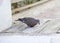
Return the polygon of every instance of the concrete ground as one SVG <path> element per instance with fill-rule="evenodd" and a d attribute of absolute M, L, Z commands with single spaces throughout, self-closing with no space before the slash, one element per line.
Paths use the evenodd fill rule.
<path fill-rule="evenodd" d="M 15 22 L 14 19 L 15 20 L 19 18 L 26 17 L 32 17 L 40 20 L 41 24 L 42 25 L 36 25 L 36 26 L 32 28 L 27 28 L 26 30 L 27 25 L 21 22 L 16 22 L 17 23 L 12 25 L 14 26 L 12 26 L 12 27 L 8 29 L 3 31 L 3 32 L 0 33 L 0 35 L 12 35 L 10 34 L 15 35 L 13 34 L 18 35 L 35 35 L 46 34 L 50 34 L 55 33 L 60 30 L 60 18 L 59 20 L 60 16 L 60 7 L 59 3 L 60 5 L 60 0 L 52 0 L 42 5 L 38 5 L 32 8 L 26 10 L 17 14 L 13 15 L 13 20 L 13 22 Z M 51 20 L 53 19 L 59 19 L 57 20 Z M 49 19 L 49 20 L 48 21 L 48 19 Z"/>
<path fill-rule="evenodd" d="M 41 35 L 46 35 L 57 34 L 55 33 L 59 32 L 60 28 L 60 20 L 47 20 L 45 21 L 41 24 L 40 25 L 38 24 L 34 27 L 30 28 L 29 26 L 27 29 L 27 25 L 21 22 L 17 22 L 16 24 L 12 24 L 14 25 L 8 29 L 1 32 L 0 31 L 0 35 L 30 35 L 28 36 L 34 35 L 32 36 L 36 35 L 34 36 L 38 35 L 36 36 Z"/>

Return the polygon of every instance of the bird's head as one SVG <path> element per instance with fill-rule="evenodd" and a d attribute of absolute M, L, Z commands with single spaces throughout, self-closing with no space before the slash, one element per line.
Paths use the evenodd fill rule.
<path fill-rule="evenodd" d="M 24 20 L 20 18 L 15 21 L 20 21 L 24 23 Z"/>

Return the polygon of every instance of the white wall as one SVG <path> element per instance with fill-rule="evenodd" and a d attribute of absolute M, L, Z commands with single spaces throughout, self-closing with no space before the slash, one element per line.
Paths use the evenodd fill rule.
<path fill-rule="evenodd" d="M 44 35 L 40 36 L 22 36 L 18 35 L 14 36 L 16 35 L 10 36 L 0 36 L 0 43 L 60 43 L 60 34 L 55 34 L 51 35 L 48 35 L 44 36 L 46 35 L 42 36 Z"/>
<path fill-rule="evenodd" d="M 10 18 L 12 18 L 11 13 L 11 9 L 10 0 L 2 0 L 2 2 L 0 6 L 0 33 L 3 29 L 4 30 L 11 26 L 12 19 Z"/>
<path fill-rule="evenodd" d="M 47 36 L 7 36 L 3 37 L 5 36 L 0 36 L 0 43 L 50 43 L 50 38 Z"/>

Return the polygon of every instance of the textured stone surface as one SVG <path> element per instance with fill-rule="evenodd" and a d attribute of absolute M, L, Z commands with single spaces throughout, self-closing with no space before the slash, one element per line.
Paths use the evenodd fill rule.
<path fill-rule="evenodd" d="M 15 20 L 21 17 L 33 17 L 33 18 L 36 18 L 38 19 L 41 20 L 41 18 L 46 19 L 48 18 L 48 19 L 57 19 L 57 18 L 60 18 L 60 6 L 59 3 L 60 3 L 60 0 L 51 0 L 51 1 L 45 4 L 34 7 L 33 7 L 34 8 L 28 9 L 26 11 L 21 12 L 15 15 L 13 15 L 13 20 Z M 12 34 L 12 35 L 15 34 L 15 35 L 39 35 L 40 34 L 40 29 L 43 29 L 41 32 L 41 33 L 46 34 L 46 33 L 52 33 L 52 32 L 54 33 L 60 29 L 60 20 L 57 20 L 55 21 L 55 20 L 50 21 L 42 26 L 40 27 L 38 24 L 37 27 L 34 27 L 34 28 L 25 29 L 26 25 L 22 23 L 23 26 L 21 29 L 23 28 L 23 29 L 25 29 L 24 31 L 21 32 L 21 31 L 19 31 L 19 29 L 17 29 L 16 27 L 20 27 L 21 24 L 18 23 L 19 25 L 14 27 L 12 30 L 11 29 L 9 31 L 13 33 L 4 33 L 2 34 L 1 32 L 1 35 L 3 35 L 3 34 L 11 35 Z M 35 30 L 36 28 L 39 29 L 37 31 Z M 41 22 L 42 23 L 42 22 Z M 43 27 L 44 27 L 44 28 Z M 15 28 L 15 29 L 14 29 Z M 13 31 L 13 32 L 12 31 Z M 32 34 L 31 34 L 32 33 Z"/>

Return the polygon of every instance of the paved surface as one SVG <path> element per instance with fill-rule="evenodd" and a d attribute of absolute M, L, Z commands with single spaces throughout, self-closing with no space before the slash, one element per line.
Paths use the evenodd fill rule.
<path fill-rule="evenodd" d="M 38 24 L 34 27 L 33 28 L 27 27 L 27 25 L 21 22 L 18 23 L 13 25 L 12 27 L 8 29 L 1 32 L 0 35 L 47 35 L 54 34 L 58 31 L 60 30 L 60 20 L 46 20 L 48 21 L 44 21 L 43 24 L 39 25 Z"/>
<path fill-rule="evenodd" d="M 40 33 L 43 34 L 47 34 L 48 32 L 48 34 L 57 32 L 60 28 L 60 20 L 52 20 L 45 24 L 43 24 L 43 23 L 47 22 L 43 20 L 46 20 L 48 19 L 46 18 L 51 19 L 55 19 L 60 18 L 60 7 L 59 3 L 60 5 L 60 0 L 53 0 L 49 1 L 49 2 L 42 5 L 39 5 L 30 9 L 27 9 L 26 11 L 18 13 L 19 14 L 13 15 L 13 23 L 14 21 L 15 20 L 21 17 L 32 17 L 40 20 L 40 21 L 44 21 L 42 22 L 40 22 L 44 25 L 40 26 L 42 25 L 37 25 L 33 28 L 27 28 L 26 30 L 27 25 L 26 27 L 26 24 L 20 23 L 19 25 L 19 23 L 15 25 L 11 26 L 14 28 L 8 29 L 7 30 L 9 31 L 6 31 L 6 30 L 1 33 L 0 34 L 1 35 L 8 35 L 13 34 L 11 35 L 15 34 L 18 35 L 16 34 L 21 35 L 29 35 L 27 34 L 31 35 L 39 35 Z M 42 28 L 42 32 L 41 30 Z M 20 29 L 19 30 L 19 28 L 20 28 Z M 22 29 L 22 30 L 21 31 L 21 29 Z M 23 30 L 24 30 L 24 31 L 23 32 Z M 5 32 L 5 33 L 4 34 L 4 32 Z M 32 33 L 33 34 L 31 34 L 31 33 Z M 42 19 L 42 20 L 41 20 L 41 19 Z"/>
<path fill-rule="evenodd" d="M 60 0 L 52 0 L 44 4 L 35 6 L 35 7 L 28 9 L 15 15 L 14 15 L 13 19 L 16 19 L 22 17 L 32 17 L 42 19 L 40 18 L 47 19 L 55 19 L 60 18 Z"/>

